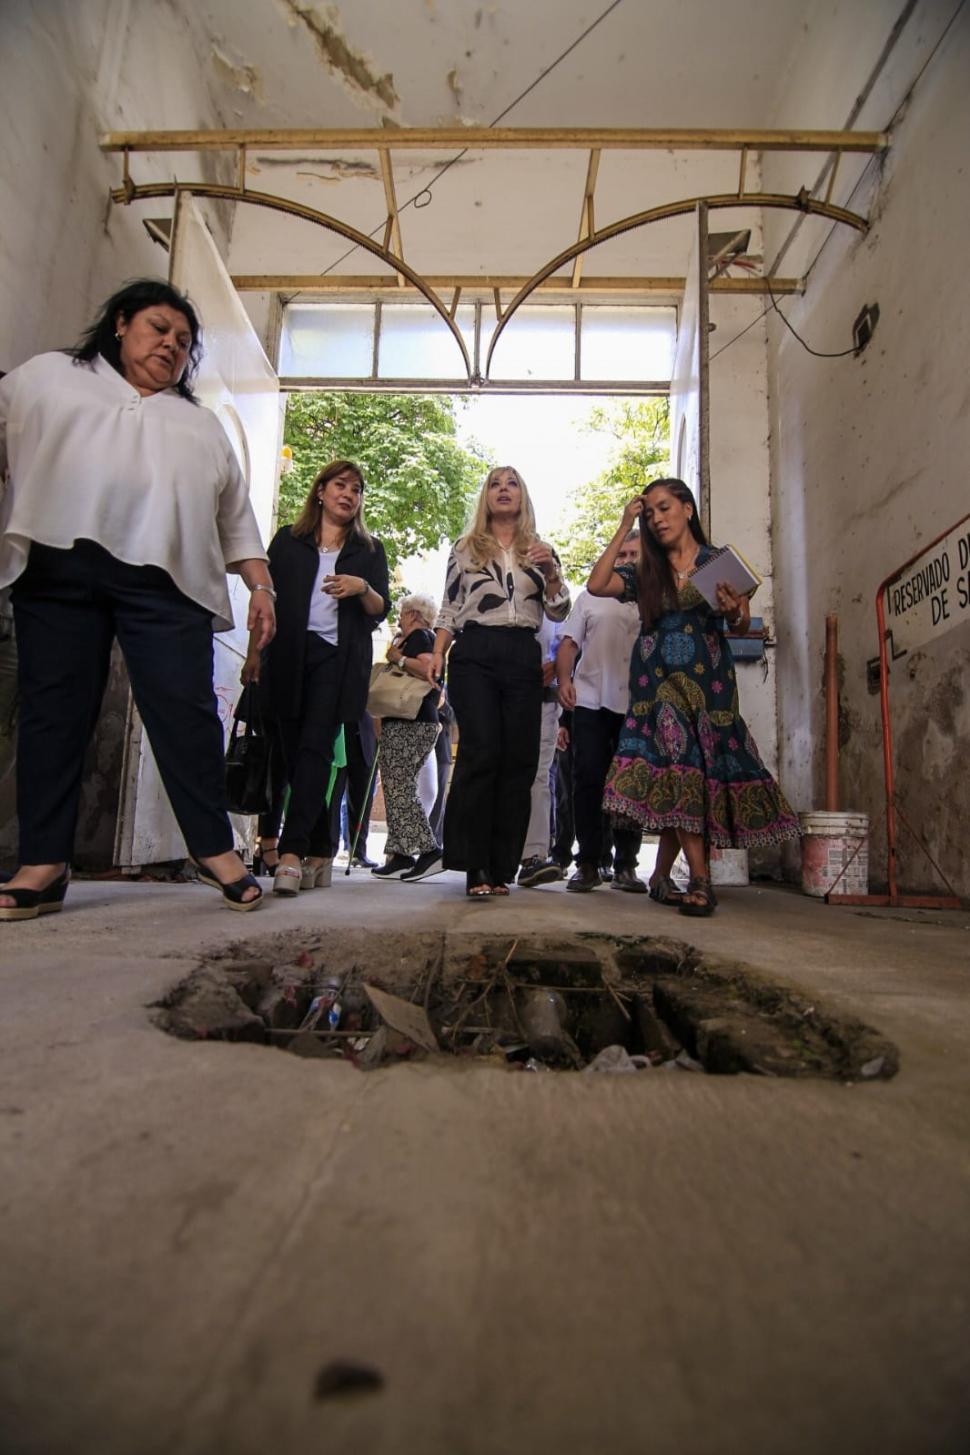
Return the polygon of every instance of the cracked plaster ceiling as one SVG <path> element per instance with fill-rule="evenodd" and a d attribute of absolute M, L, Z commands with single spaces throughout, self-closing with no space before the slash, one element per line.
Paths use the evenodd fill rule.
<path fill-rule="evenodd" d="M 211 96 L 222 126 L 254 128 L 488 125 L 605 10 L 607 0 L 522 0 L 518 5 L 457 0 L 358 0 L 342 5 L 311 5 L 292 0 L 172 0 L 207 60 Z M 801 0 L 737 0 L 731 7 L 685 0 L 624 0 L 502 121 L 506 126 L 756 128 L 784 125 L 839 127 L 844 116 L 784 116 L 784 93 L 813 6 Z M 405 206 L 456 152 L 396 152 L 392 170 L 401 219 L 404 257 L 423 274 L 528 274 L 576 239 L 588 157 L 584 151 L 478 151 L 465 155 L 435 187 L 432 204 L 420 209 Z M 387 212 L 377 154 L 343 150 L 339 154 L 266 152 L 256 148 L 247 154 L 247 185 L 326 211 L 379 238 Z M 596 186 L 596 225 L 680 197 L 737 189 L 736 153 L 605 152 Z M 347 244 L 309 224 L 251 208 L 236 208 L 230 259 L 232 273 L 378 273 L 386 270 L 358 250 L 341 262 Z M 664 222 L 606 244 L 587 257 L 584 274 L 683 274 L 694 228 L 691 219 Z M 716 228 L 754 227 L 750 252 L 761 250 L 756 214 L 748 210 L 718 214 Z M 812 184 L 820 158 L 800 156 L 801 182 Z M 757 163 L 751 160 L 746 186 L 758 186 Z M 182 158 L 178 175 L 188 177 L 192 158 Z"/>

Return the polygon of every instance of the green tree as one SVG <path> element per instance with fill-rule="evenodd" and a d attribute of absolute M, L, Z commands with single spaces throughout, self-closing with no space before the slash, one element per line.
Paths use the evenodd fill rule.
<path fill-rule="evenodd" d="M 438 546 L 442 539 L 457 536 L 465 524 L 470 498 L 490 466 L 484 451 L 474 442 L 466 449 L 457 439 L 455 412 L 461 402 L 448 396 L 371 394 L 329 391 L 289 394 L 283 438 L 293 451 L 293 469 L 281 479 L 278 523 L 289 523 L 300 513 L 315 473 L 332 459 L 351 459 L 360 464 L 366 480 L 365 519 L 369 528 L 383 541 L 391 570 L 406 557 Z"/>
<path fill-rule="evenodd" d="M 600 475 L 574 490 L 571 510 L 559 531 L 555 542 L 568 578 L 575 581 L 584 578 L 616 530 L 623 505 L 651 479 L 669 471 L 669 403 L 666 397 L 639 402 L 625 401 L 592 410 L 585 428 L 610 434 L 616 442 L 612 458 Z"/>

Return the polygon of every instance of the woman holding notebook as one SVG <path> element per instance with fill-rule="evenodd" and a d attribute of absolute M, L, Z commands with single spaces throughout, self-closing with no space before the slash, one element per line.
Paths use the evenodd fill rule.
<path fill-rule="evenodd" d="M 750 623 L 749 599 L 726 581 L 717 582 L 712 605 L 691 581 L 691 573 L 714 556 L 700 524 L 692 492 L 680 479 L 654 480 L 626 505 L 619 527 L 588 578 L 589 593 L 638 603 L 641 625 L 631 659 L 630 704 L 604 791 L 604 809 L 616 818 L 647 833 L 661 834 L 656 868 L 650 882 L 651 897 L 694 917 L 712 914 L 716 904 L 708 868 L 709 848 L 766 846 L 799 836 L 798 821 L 765 766 L 740 714 L 734 664 L 723 624 L 744 632 Z M 628 532 L 639 523 L 643 545 L 639 565 L 615 567 L 615 559 Z M 691 877 L 687 893 L 679 893 L 668 876 L 679 849 L 683 849 Z"/>

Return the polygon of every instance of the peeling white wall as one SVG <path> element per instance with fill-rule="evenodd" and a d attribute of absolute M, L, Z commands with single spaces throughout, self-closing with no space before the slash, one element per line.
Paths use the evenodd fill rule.
<path fill-rule="evenodd" d="M 73 342 L 98 306 L 124 279 L 141 274 L 167 276 L 168 255 L 149 239 L 141 223 L 144 216 L 172 214 L 171 199 L 124 208 L 109 204 L 108 189 L 121 183 L 121 158 L 102 154 L 96 142 L 101 131 L 220 125 L 194 35 L 166 4 L 147 6 L 126 0 L 18 0 L 0 10 L 0 204 L 0 368 L 8 370 L 35 353 Z M 164 157 L 135 156 L 131 170 L 136 181 L 162 181 L 172 172 Z M 218 209 L 209 209 L 209 221 L 225 253 L 229 232 Z M 199 175 L 197 162 L 214 165 L 212 157 L 189 160 L 192 175 Z"/>
<path fill-rule="evenodd" d="M 73 343 L 104 300 L 125 280 L 137 275 L 168 276 L 168 256 L 144 232 L 142 217 L 171 215 L 171 199 L 123 208 L 110 205 L 107 192 L 122 179 L 120 157 L 103 155 L 97 145 L 99 132 L 154 127 L 199 127 L 220 125 L 196 36 L 168 5 L 116 0 L 17 0 L 0 7 L 0 367 L 6 372 L 34 354 Z M 128 686 L 116 660 L 110 678 L 97 734 L 86 761 L 75 862 L 100 866 L 112 862 Z M 12 772 L 0 779 L 0 852 L 13 856 L 16 837 Z M 170 173 L 165 158 L 135 157 L 131 168 L 136 181 L 162 180 Z M 210 206 L 206 218 L 224 254 L 228 243 L 225 212 Z M 193 176 L 203 164 L 212 178 L 222 160 L 189 158 Z"/>
<path fill-rule="evenodd" d="M 965 9 L 927 67 L 894 131 L 893 146 L 871 199 L 873 228 L 865 238 L 839 228 L 813 268 L 805 298 L 784 300 L 783 309 L 804 338 L 816 348 L 834 350 L 851 345 L 851 324 L 863 303 L 878 302 L 882 314 L 873 341 L 861 358 L 819 359 L 806 352 L 775 317 L 769 329 L 773 519 L 779 647 L 780 764 L 783 781 L 797 808 L 821 807 L 824 782 L 824 707 L 821 688 L 825 614 L 836 611 L 840 620 L 843 808 L 870 813 L 872 879 L 884 878 L 884 803 L 879 700 L 866 689 L 866 662 L 878 653 L 874 598 L 879 581 L 970 509 L 970 373 L 965 355 L 970 296 L 967 260 L 970 214 L 967 142 L 970 132 L 970 10 Z M 897 778 L 901 806 L 959 892 L 970 895 L 968 747 L 970 743 L 970 628 L 962 626 L 894 669 L 891 682 Z M 901 829 L 901 882 L 912 890 L 943 887 L 905 829 Z M 927 57 L 928 18 L 937 21 L 940 7 L 925 6 L 911 76 L 896 74 L 897 104 Z M 809 75 L 827 46 L 823 30 L 803 63 Z"/>
<path fill-rule="evenodd" d="M 763 308 L 762 300 L 714 294 L 710 300 L 710 319 L 716 326 L 710 337 L 711 537 L 715 545 L 733 544 L 763 579 L 751 605 L 752 615 L 763 617 L 774 637 L 774 620 L 767 373 L 764 322 L 751 325 Z M 775 649 L 767 649 L 767 675 L 761 664 L 741 662 L 737 668 L 741 709 L 770 772 L 778 772 L 775 685 Z M 729 344 L 722 356 L 717 351 Z"/>

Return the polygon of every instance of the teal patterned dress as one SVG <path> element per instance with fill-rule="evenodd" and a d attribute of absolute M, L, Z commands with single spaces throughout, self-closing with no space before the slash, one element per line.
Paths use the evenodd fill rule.
<path fill-rule="evenodd" d="M 688 579 L 652 628 L 639 634 L 631 658 L 629 705 L 605 786 L 604 810 L 623 823 L 653 834 L 670 827 L 701 835 L 715 848 L 743 848 L 776 844 L 799 836 L 798 820 L 763 763 L 740 713 L 734 660 L 719 617 Z M 625 583 L 624 601 L 636 600 L 635 568 L 626 565 L 618 570 Z M 702 547 L 697 560 L 702 564 L 711 551 Z"/>

